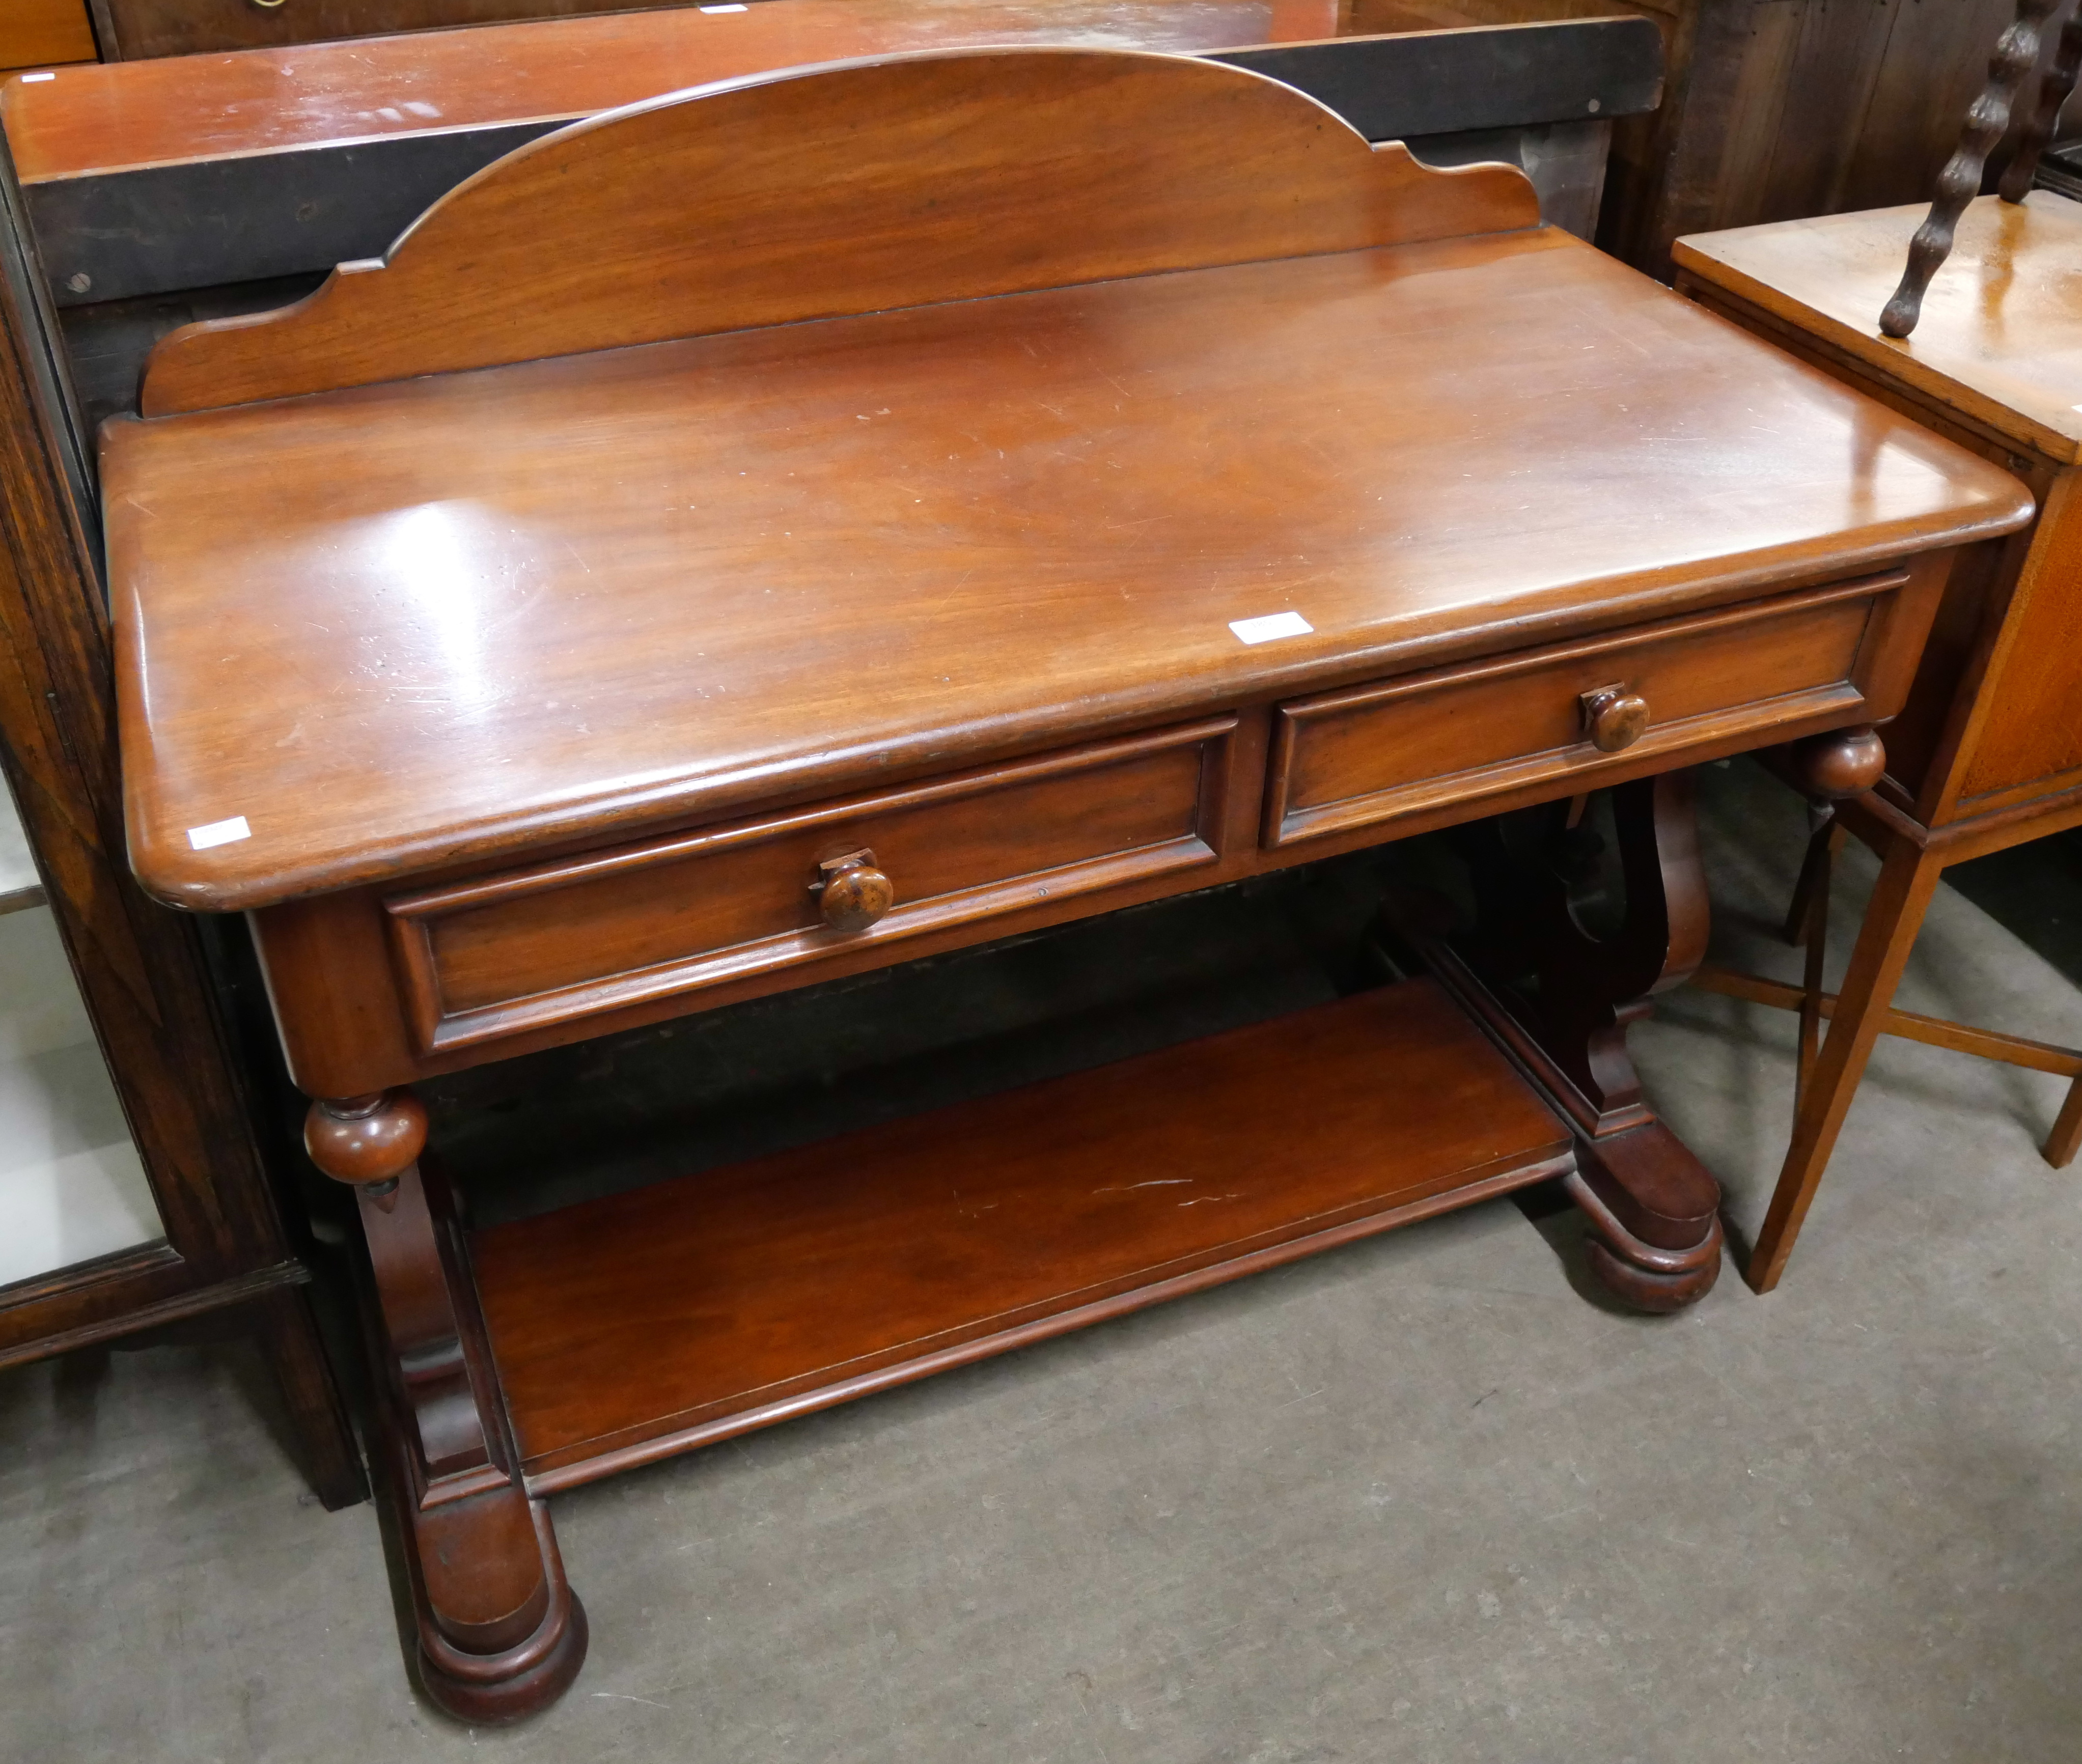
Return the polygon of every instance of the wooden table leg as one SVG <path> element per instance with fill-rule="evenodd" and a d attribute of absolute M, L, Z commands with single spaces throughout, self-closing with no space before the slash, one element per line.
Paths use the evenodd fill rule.
<path fill-rule="evenodd" d="M 1871 725 L 1859 725 L 1806 739 L 1760 754 L 1766 765 L 1808 800 L 1811 832 L 1782 933 L 1787 941 L 1806 948 L 1795 1085 L 1795 1115 L 1819 1055 L 1823 1017 L 1829 905 L 1835 861 L 1844 844 L 1844 828 L 1835 805 L 1854 798 L 1878 784 L 1886 772 L 1885 746 Z"/>
<path fill-rule="evenodd" d="M 1830 813 L 1811 836 L 1787 922 L 1788 940 L 1805 946 L 1795 1088 L 1796 1108 L 1811 1075 L 1819 1051 L 1826 977 L 1829 901 L 1835 860 L 1843 842 L 1843 828 Z"/>
<path fill-rule="evenodd" d="M 1890 839 L 1827 1037 L 1799 1101 L 1791 1145 L 1747 1271 L 1747 1282 L 1760 1294 L 1772 1290 L 1780 1278 L 1850 1106 L 1944 865 L 1942 857 L 1897 836 Z"/>
<path fill-rule="evenodd" d="M 1650 1013 L 1654 996 L 1680 983 L 1704 957 L 1708 903 L 1698 857 L 1691 775 L 1687 770 L 1621 785 L 1613 793 L 1614 818 L 1626 897 L 1625 923 L 1609 937 L 1591 936 L 1578 919 L 1566 865 L 1552 861 L 1552 842 L 1527 836 L 1540 819 L 1481 823 L 1462 830 L 1456 843 L 1469 863 L 1477 902 L 1477 923 L 1460 956 L 1434 941 L 1426 958 L 1561 1107 L 1578 1135 L 1578 1170 L 1566 1185 L 1591 1223 L 1591 1268 L 1615 1296 L 1644 1311 L 1674 1311 L 1701 1299 L 1717 1278 L 1722 1247 L 1718 1183 L 1646 1105 L 1625 1042 L 1628 1029 Z"/>
<path fill-rule="evenodd" d="M 2079 1148 L 2082 1148 L 2082 1077 L 2073 1080 L 2052 1128 L 2041 1150 L 2045 1160 L 2055 1168 L 2064 1168 L 2073 1160 Z"/>
<path fill-rule="evenodd" d="M 445 1185 L 419 1169 L 427 1118 L 415 1097 L 399 1089 L 365 1097 L 314 1102 L 306 1121 L 306 1145 L 321 1171 L 356 1188 L 381 1314 L 383 1365 L 375 1368 L 386 1448 L 378 1454 L 390 1478 L 417 1616 L 421 1679 L 430 1698 L 450 1712 L 476 1724 L 514 1719 L 542 1707 L 567 1689 L 585 1657 L 587 1631 L 583 1610 L 565 1579 L 546 1510 L 525 1492 L 461 1241 Z"/>

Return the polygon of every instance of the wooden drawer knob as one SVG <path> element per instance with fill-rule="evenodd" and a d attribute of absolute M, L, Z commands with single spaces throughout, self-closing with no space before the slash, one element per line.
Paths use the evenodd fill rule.
<path fill-rule="evenodd" d="M 811 886 L 820 895 L 823 918 L 835 931 L 853 932 L 865 929 L 883 917 L 895 903 L 894 889 L 889 878 L 876 866 L 872 850 L 863 849 L 820 863 L 822 880 Z"/>
<path fill-rule="evenodd" d="M 1590 739 L 1600 751 L 1616 752 L 1628 747 L 1640 738 L 1648 725 L 1650 709 L 1646 699 L 1618 684 L 1599 688 L 1580 695 L 1585 725 Z"/>

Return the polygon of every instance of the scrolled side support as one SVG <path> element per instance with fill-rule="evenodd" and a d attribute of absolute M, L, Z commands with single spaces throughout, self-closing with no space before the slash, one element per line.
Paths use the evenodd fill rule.
<path fill-rule="evenodd" d="M 1458 836 L 1477 899 L 1477 922 L 1458 948 L 1418 933 L 1414 938 L 1429 965 L 1554 1100 L 1577 1133 L 1578 1169 L 1565 1185 L 1591 1223 L 1591 1265 L 1601 1282 L 1624 1303 L 1646 1311 L 1671 1311 L 1697 1301 L 1714 1285 L 1722 1259 L 1719 1185 L 1646 1105 L 1625 1042 L 1629 1027 L 1649 1014 L 1654 996 L 1683 982 L 1704 957 L 1709 911 L 1695 836 L 1691 773 L 1681 771 L 1616 787 L 1612 817 L 1626 900 L 1624 923 L 1603 937 L 1587 931 L 1575 909 L 1566 840 L 1515 839 L 1502 821 L 1474 823 Z"/>
<path fill-rule="evenodd" d="M 567 1585 L 546 1509 L 525 1493 L 448 1189 L 419 1167 L 428 1130 L 424 1109 L 408 1091 L 314 1101 L 306 1122 L 306 1147 L 321 1172 L 356 1189 L 375 1291 L 378 1421 L 417 1621 L 419 1675 L 429 1697 L 448 1711 L 472 1723 L 498 1723 L 530 1714 L 563 1694 L 584 1661 L 588 1636 L 584 1610 Z"/>

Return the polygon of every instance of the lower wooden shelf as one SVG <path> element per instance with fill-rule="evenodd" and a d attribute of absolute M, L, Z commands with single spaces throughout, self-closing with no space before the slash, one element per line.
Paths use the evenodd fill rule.
<path fill-rule="evenodd" d="M 470 1241 L 483 1308 L 531 1492 L 546 1492 L 1224 1281 L 1571 1169 L 1570 1136 L 1555 1115 L 1432 981 L 1414 979 L 1180 1046 L 476 1233 Z"/>

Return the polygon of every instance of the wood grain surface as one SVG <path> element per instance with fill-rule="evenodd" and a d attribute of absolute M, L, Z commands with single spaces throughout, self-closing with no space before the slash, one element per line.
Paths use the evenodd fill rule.
<path fill-rule="evenodd" d="M 535 1474 L 731 1415 L 821 1406 L 862 1377 L 1125 1295 L 1130 1305 L 1168 1295 L 1151 1285 L 1381 1215 L 1389 1210 L 1490 1180 L 1549 1173 L 1570 1146 L 1562 1126 L 1432 982 L 1417 980 L 1169 1050 L 480 1232 L 471 1245 L 478 1287 L 525 1468 Z"/>
<path fill-rule="evenodd" d="M 691 6 L 486 27 L 73 69 L 60 82 L 6 86 L 0 108 L 25 183 L 101 171 L 533 120 L 570 120 L 673 91 L 778 68 L 945 47 L 1054 42 L 1184 53 L 1257 44 L 1334 39 L 1351 28 L 1338 0 L 1053 0 L 1039 8 L 1029 0 L 763 0 L 741 12 L 706 14 Z M 1436 27 L 1437 19 L 1366 24 L 1368 31 Z"/>
<path fill-rule="evenodd" d="M 133 861 L 162 898 L 200 907 L 240 907 L 590 832 L 601 834 L 1045 746 L 1076 729 L 1128 728 L 1261 693 L 1333 685 L 1701 605 L 2012 527 L 2029 512 L 2014 482 L 1569 239 L 1549 230 L 1162 277 L 680 343 L 110 428 L 103 445 Z M 1294 610 L 1310 634 L 1246 646 L 1229 621 Z M 237 816 L 252 836 L 198 852 L 188 831 Z"/>
<path fill-rule="evenodd" d="M 1005 6 L 999 0 L 915 7 L 895 0 L 762 0 L 755 9 L 717 16 L 690 7 L 580 22 L 575 28 L 503 24 L 418 40 L 197 58 L 170 70 L 153 61 L 124 61 L 99 77 L 0 85 L 0 111 L 18 155 L 36 170 L 24 192 L 58 306 L 68 311 L 139 297 L 313 272 L 382 255 L 432 202 L 499 158 L 580 116 L 713 82 L 840 57 L 958 44 L 1093 43 L 1204 55 L 1288 83 L 1323 103 L 1372 141 L 1401 140 L 1428 163 L 1514 161 L 1528 171 L 1548 219 L 1587 238 L 1593 224 L 1612 121 L 1654 109 L 1661 89 L 1662 44 L 1648 20 L 1626 17 L 1464 29 L 1399 28 L 1410 15 L 1393 8 L 1378 33 L 1289 40 L 1296 15 L 1325 23 L 1311 0 L 1290 8 L 1146 0 L 1113 7 Z M 75 319 L 103 340 L 77 344 L 94 368 L 88 397 L 105 373 L 120 384 L 113 408 L 133 409 L 148 335 L 115 366 L 106 341 L 120 315 L 106 310 Z M 810 41 L 810 27 L 836 18 L 845 27 Z M 197 318 L 251 308 L 196 306 Z"/>
<path fill-rule="evenodd" d="M 2028 785 L 2046 789 L 2055 780 L 2068 784 L 2082 765 L 2082 473 L 2063 472 L 2047 496 L 2033 545 L 2019 574 L 2015 595 L 1988 656 L 1985 680 L 1972 720 L 1955 808 L 1968 814 Z"/>
<path fill-rule="evenodd" d="M 2076 634 L 2082 619 L 2082 508 L 2075 474 L 2082 418 L 2066 401 L 2082 399 L 2082 304 L 2074 268 L 2082 259 L 2082 206 L 2040 191 L 2018 207 L 1983 198 L 1968 209 L 1957 248 L 1927 294 L 1917 330 L 1903 344 L 1852 331 L 1844 321 L 1840 277 L 1848 263 L 1860 270 L 1867 291 L 1888 273 L 1878 246 L 1913 211 L 1891 211 L 1704 237 L 1688 242 L 1681 285 L 1707 301 L 2005 464 L 2034 487 L 2041 505 L 2037 527 L 1975 574 L 1970 597 L 1942 622 L 1903 722 L 1887 737 L 1897 801 L 1930 826 L 2005 807 L 2030 795 L 2065 787 L 2082 773 Z"/>
<path fill-rule="evenodd" d="M 141 406 L 150 416 L 689 336 L 1220 264 L 1276 259 L 1537 225 L 1537 197 L 1516 168 L 1490 165 L 1433 172 L 1394 143 L 1376 149 L 1333 113 L 1287 86 L 1221 64 L 1137 54 L 1043 48 L 928 54 L 774 76 L 609 112 L 518 149 L 437 201 L 381 261 L 343 266 L 310 297 L 281 311 L 204 322 L 173 333 L 152 353 Z"/>
<path fill-rule="evenodd" d="M 483 27 L 504 21 L 526 21 L 548 27 L 590 22 L 577 15 L 613 12 L 628 0 L 295 0 L 278 7 L 263 7 L 244 0 L 96 0 L 115 25 L 116 52 L 128 57 L 185 57 L 266 45 L 321 46 L 329 39 L 369 39 L 383 32 L 458 34 L 458 28 Z M 1193 12 L 1216 16 L 1255 11 L 1291 32 L 1329 36 L 1337 29 L 1334 15 L 1351 5 L 1334 0 L 1203 0 L 1203 4 L 1162 6 L 1154 0 L 1115 0 L 1104 6 L 1085 0 L 1047 0 L 1041 5 L 997 2 L 1009 29 L 1023 25 L 1030 38 L 1050 31 L 1052 14 L 1068 13 L 1079 34 L 1099 32 L 1115 19 L 1161 9 L 1186 15 L 1179 27 L 1191 30 Z M 842 41 L 864 33 L 864 22 L 844 15 L 866 14 L 865 31 L 871 32 L 874 15 L 896 13 L 899 5 L 866 3 L 827 6 L 827 30 Z M 902 0 L 902 9 L 924 15 L 928 41 L 946 41 L 951 34 L 947 20 L 963 9 L 944 0 Z M 1463 22 L 1438 0 L 1380 0 L 1378 11 L 1450 24 Z M 752 17 L 725 12 L 749 33 L 761 30 L 768 0 L 748 7 Z M 661 11 L 695 11 L 695 0 L 674 0 Z M 875 46 L 871 40 L 836 52 L 861 54 Z M 790 55 L 795 64 L 822 58 L 812 53 Z M 814 51 L 817 38 L 799 38 L 800 48 Z"/>
<path fill-rule="evenodd" d="M 0 69 L 93 61 L 98 51 L 86 0 L 9 0 L 3 16 L 0 16 Z"/>
<path fill-rule="evenodd" d="M 1958 225 L 1953 248 L 1924 297 L 1915 334 L 1900 342 L 1878 334 L 1878 314 L 1899 280 L 1910 240 L 1928 211 L 1920 204 L 1740 229 L 1680 240 L 1674 253 L 1681 273 L 1710 287 L 1725 289 L 1846 353 L 1882 378 L 1897 381 L 2059 463 L 2074 463 L 2082 449 L 2082 294 L 2074 269 L 2082 259 L 2082 204 L 2041 190 L 2015 205 L 1988 196 L 1972 201 Z"/>

